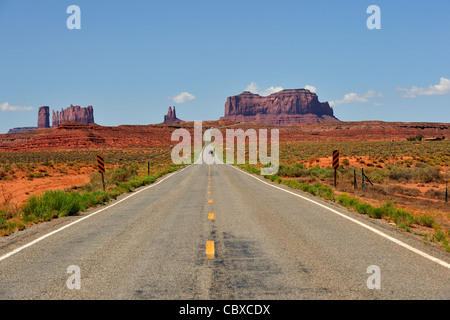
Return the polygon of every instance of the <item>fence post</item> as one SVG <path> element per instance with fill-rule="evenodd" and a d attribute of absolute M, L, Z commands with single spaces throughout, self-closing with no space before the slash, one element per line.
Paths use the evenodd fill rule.
<path fill-rule="evenodd" d="M 448 201 L 448 181 L 446 178 L 446 184 L 445 199 L 446 204 Z"/>
<path fill-rule="evenodd" d="M 362 184 L 362 189 L 366 188 L 365 187 L 364 180 L 364 170 L 362 167 L 361 171 L 362 169 L 362 181 L 361 186 Z"/>

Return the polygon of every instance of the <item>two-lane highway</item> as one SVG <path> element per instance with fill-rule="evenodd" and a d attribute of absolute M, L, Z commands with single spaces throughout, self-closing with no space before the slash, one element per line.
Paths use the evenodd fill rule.
<path fill-rule="evenodd" d="M 98 209 L 91 210 L 79 217 L 71 217 L 32 228 L 8 238 L 0 239 L 0 299 L 450 299 L 450 269 L 444 265 L 450 262 L 449 254 L 438 248 L 424 244 L 415 236 L 401 232 L 386 223 L 349 212 L 335 205 L 283 186 L 272 187 L 266 180 L 248 174 L 228 165 L 191 165 L 158 183 L 135 192 L 132 196 L 97 213 Z M 79 266 L 81 289 L 69 289 L 66 283 L 71 274 L 66 272 L 69 266 Z M 370 266 L 378 266 L 380 273 L 380 289 L 368 289 L 367 281 L 372 274 L 367 272 Z M 441 261 L 444 266 L 391 240 L 397 240 Z M 207 242 L 215 244 L 213 256 L 207 256 Z M 327 207 L 364 224 L 367 228 L 334 212 Z M 86 218 L 57 232 L 61 226 Z M 311 199 L 321 206 L 294 195 L 294 194 Z M 369 229 L 373 227 L 388 238 Z M 53 231 L 47 238 L 39 238 Z M 34 239 L 41 239 L 30 245 Z"/>

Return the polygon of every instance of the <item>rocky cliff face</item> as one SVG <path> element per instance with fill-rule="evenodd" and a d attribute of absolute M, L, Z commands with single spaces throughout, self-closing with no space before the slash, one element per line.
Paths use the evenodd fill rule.
<path fill-rule="evenodd" d="M 94 107 L 90 106 L 83 108 L 79 106 L 75 106 L 71 105 L 68 109 L 61 109 L 61 112 L 53 110 L 52 121 L 52 126 L 55 127 L 64 122 L 74 122 L 88 124 L 94 124 L 94 119 L 93 108 Z"/>
<path fill-rule="evenodd" d="M 256 122 L 274 125 L 285 125 L 302 123 L 333 122 L 340 121 L 334 117 L 333 110 L 327 102 L 321 103 L 318 99 L 317 95 L 305 89 L 294 89 L 292 90 L 284 90 L 265 97 L 247 91 L 237 96 L 228 97 L 225 106 L 225 116 L 219 120 L 224 120 L 244 122 Z"/>
<path fill-rule="evenodd" d="M 164 124 L 169 124 L 180 123 L 184 121 L 182 120 L 181 120 L 176 117 L 176 113 L 175 106 L 173 107 L 173 111 L 171 105 L 168 110 L 168 114 L 164 116 Z"/>
<path fill-rule="evenodd" d="M 48 106 L 43 106 L 39 108 L 38 115 L 38 128 L 49 128 L 49 117 L 50 113 L 49 108 Z"/>

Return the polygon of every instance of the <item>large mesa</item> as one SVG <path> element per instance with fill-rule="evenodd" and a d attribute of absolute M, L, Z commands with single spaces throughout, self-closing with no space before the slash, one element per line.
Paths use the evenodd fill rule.
<path fill-rule="evenodd" d="M 255 122 L 273 125 L 287 125 L 305 123 L 336 122 L 339 121 L 334 115 L 333 110 L 327 102 L 319 102 L 318 97 L 316 94 L 306 89 L 288 89 L 266 96 L 262 96 L 247 91 L 235 96 L 228 97 L 225 106 L 225 116 L 220 118 L 220 120 L 236 121 L 241 122 Z"/>

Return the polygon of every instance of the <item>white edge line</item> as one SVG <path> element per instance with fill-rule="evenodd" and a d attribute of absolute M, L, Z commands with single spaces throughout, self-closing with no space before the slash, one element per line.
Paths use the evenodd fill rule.
<path fill-rule="evenodd" d="M 172 173 L 165 177 L 159 181 L 137 191 L 132 193 L 126 197 L 106 207 L 96 211 L 90 214 L 68 224 L 62 227 L 40 237 L 4 255 L 0 257 L 0 262 L 23 250 L 57 233 L 78 223 L 93 216 L 114 206 L 141 192 L 155 186 L 164 181 L 172 176 L 185 170 L 187 167 Z"/>
<path fill-rule="evenodd" d="M 363 227 L 403 247 L 417 254 L 443 266 L 450 269 L 450 264 L 437 258 L 430 255 L 407 244 L 378 230 L 344 214 L 325 205 L 303 196 L 280 187 L 271 184 L 262 180 L 255 176 L 233 166 L 230 166 L 237 170 L 259 181 L 272 187 L 283 191 L 298 197 L 315 204 L 332 212 Z"/>

